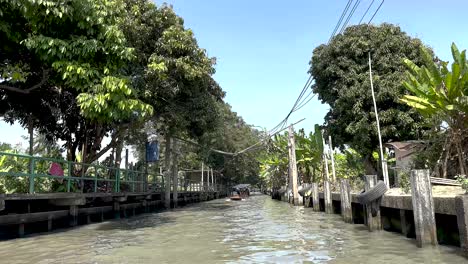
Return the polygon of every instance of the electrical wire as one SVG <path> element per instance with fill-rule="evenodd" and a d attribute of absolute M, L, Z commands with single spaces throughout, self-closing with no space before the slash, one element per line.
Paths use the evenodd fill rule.
<path fill-rule="evenodd" d="M 347 26 L 351 18 L 359 5 L 361 1 L 362 0 L 357 0 L 359 1 L 356 1 L 346 20 L 343 25 L 339 33 L 339 34 L 343 33 Z"/>
<path fill-rule="evenodd" d="M 362 22 L 364 18 L 367 14 L 369 10 L 373 4 L 375 0 L 372 0 L 372 1 L 364 13 L 360 20 L 358 24 L 362 24 L 360 23 Z"/>
<path fill-rule="evenodd" d="M 341 15 L 335 27 L 335 28 L 332 33 L 327 43 L 329 43 L 331 40 L 335 35 L 338 29 L 341 24 L 341 23 L 349 8 L 353 0 L 348 0 L 348 1 L 347 5 L 346 5 L 344 10 L 343 10 Z"/>
<path fill-rule="evenodd" d="M 385 0 L 382 0 L 382 1 L 374 13 L 370 19 L 367 24 L 369 25 L 373 19 L 380 9 L 383 4 Z"/>
<path fill-rule="evenodd" d="M 311 99 L 307 100 L 307 96 L 303 100 L 303 97 L 313 80 L 313 76 L 310 75 L 293 106 L 289 112 L 284 119 L 279 122 L 276 126 L 269 130 L 268 134 L 271 135 L 284 128 L 291 114 L 297 111 L 311 101 Z M 353 2 L 353 0 L 348 0 L 347 4 L 342 12 L 338 21 L 330 37 L 329 42 L 335 35 L 342 22 Z M 358 4 L 362 0 L 358 0 L 354 5 L 350 13 L 347 18 L 347 22 L 348 21 L 356 9 Z"/>

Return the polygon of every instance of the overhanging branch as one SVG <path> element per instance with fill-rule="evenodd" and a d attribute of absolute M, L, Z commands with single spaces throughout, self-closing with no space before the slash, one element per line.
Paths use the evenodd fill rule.
<path fill-rule="evenodd" d="M 40 82 L 27 89 L 22 89 L 15 87 L 7 85 L 0 84 L 0 89 L 6 90 L 10 91 L 24 94 L 28 94 L 34 90 L 35 90 L 39 88 L 47 82 L 48 78 L 48 70 L 43 70 L 43 73 L 42 78 Z"/>

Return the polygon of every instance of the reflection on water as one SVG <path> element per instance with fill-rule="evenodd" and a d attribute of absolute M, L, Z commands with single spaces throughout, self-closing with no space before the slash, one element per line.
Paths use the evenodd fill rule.
<path fill-rule="evenodd" d="M 400 235 L 387 232 L 378 232 L 370 233 L 361 225 L 352 225 L 344 223 L 339 216 L 313 212 L 310 208 L 293 207 L 286 203 L 272 200 L 267 196 L 252 196 L 244 201 L 217 200 L 185 207 L 176 210 L 138 216 L 133 218 L 95 224 L 56 233 L 0 242 L 0 263 L 344 263 L 468 263 L 468 260 L 458 255 L 458 249 L 440 246 L 436 248 L 417 249 L 414 240 L 405 238 Z"/>

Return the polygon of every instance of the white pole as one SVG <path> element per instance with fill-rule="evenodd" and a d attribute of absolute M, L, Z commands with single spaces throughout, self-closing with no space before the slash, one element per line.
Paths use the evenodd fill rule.
<path fill-rule="evenodd" d="M 329 150 L 331 159 L 332 171 L 332 181 L 335 182 L 336 180 L 335 166 L 334 159 L 334 151 L 332 145 L 332 139 L 330 135 L 329 138 L 329 148 L 330 148 Z"/>
<path fill-rule="evenodd" d="M 323 157 L 325 165 L 325 181 L 329 181 L 329 177 L 328 162 L 326 152 L 324 148 Z M 323 146 L 325 147 L 326 146 L 325 141 L 322 135 Z"/>
<path fill-rule="evenodd" d="M 383 174 L 385 184 L 389 187 L 389 183 L 388 174 L 387 175 L 386 169 L 383 152 L 383 148 L 381 135 L 380 128 L 379 118 L 377 108 L 374 91 L 373 84 L 372 74 L 371 61 L 371 56 L 369 51 L 368 55 L 369 59 L 369 71 L 371 88 L 372 96 L 374 107 L 374 112 L 375 110 L 377 128 L 379 141 L 380 153 L 381 163 Z"/>
<path fill-rule="evenodd" d="M 203 191 L 204 181 L 204 164 L 202 161 L 201 176 L 201 187 Z"/>
<path fill-rule="evenodd" d="M 211 183 L 213 184 L 211 184 L 214 189 L 214 181 L 213 170 L 211 167 Z"/>

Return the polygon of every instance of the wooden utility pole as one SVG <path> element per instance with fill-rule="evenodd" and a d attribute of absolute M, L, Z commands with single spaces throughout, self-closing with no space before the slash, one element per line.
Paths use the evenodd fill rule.
<path fill-rule="evenodd" d="M 300 205 L 299 200 L 298 185 L 297 187 L 298 180 L 296 159 L 295 148 L 295 142 L 293 126 L 291 125 L 290 124 L 288 131 L 289 135 L 288 139 L 289 161 L 290 172 L 291 176 L 290 179 L 292 188 L 293 198 L 293 204 L 296 205 Z"/>
<path fill-rule="evenodd" d="M 171 179 L 172 173 L 171 175 L 172 163 L 172 146 L 171 141 L 172 141 L 170 136 L 167 132 L 165 142 L 166 146 L 165 153 L 165 170 L 164 174 L 165 186 L 165 206 L 167 209 L 170 208 L 171 201 Z"/>
<path fill-rule="evenodd" d="M 175 208 L 177 207 L 178 193 L 178 157 L 179 153 L 178 152 L 177 141 L 174 140 L 173 145 L 173 152 L 174 150 L 173 157 L 172 171 L 173 177 L 173 195 L 172 193 L 173 201 L 173 207 Z"/>
<path fill-rule="evenodd" d="M 332 181 L 335 182 L 336 180 L 335 166 L 334 159 L 334 151 L 332 145 L 332 139 L 330 135 L 329 138 L 329 149 L 330 147 L 329 151 L 331 160 L 332 170 Z"/>

